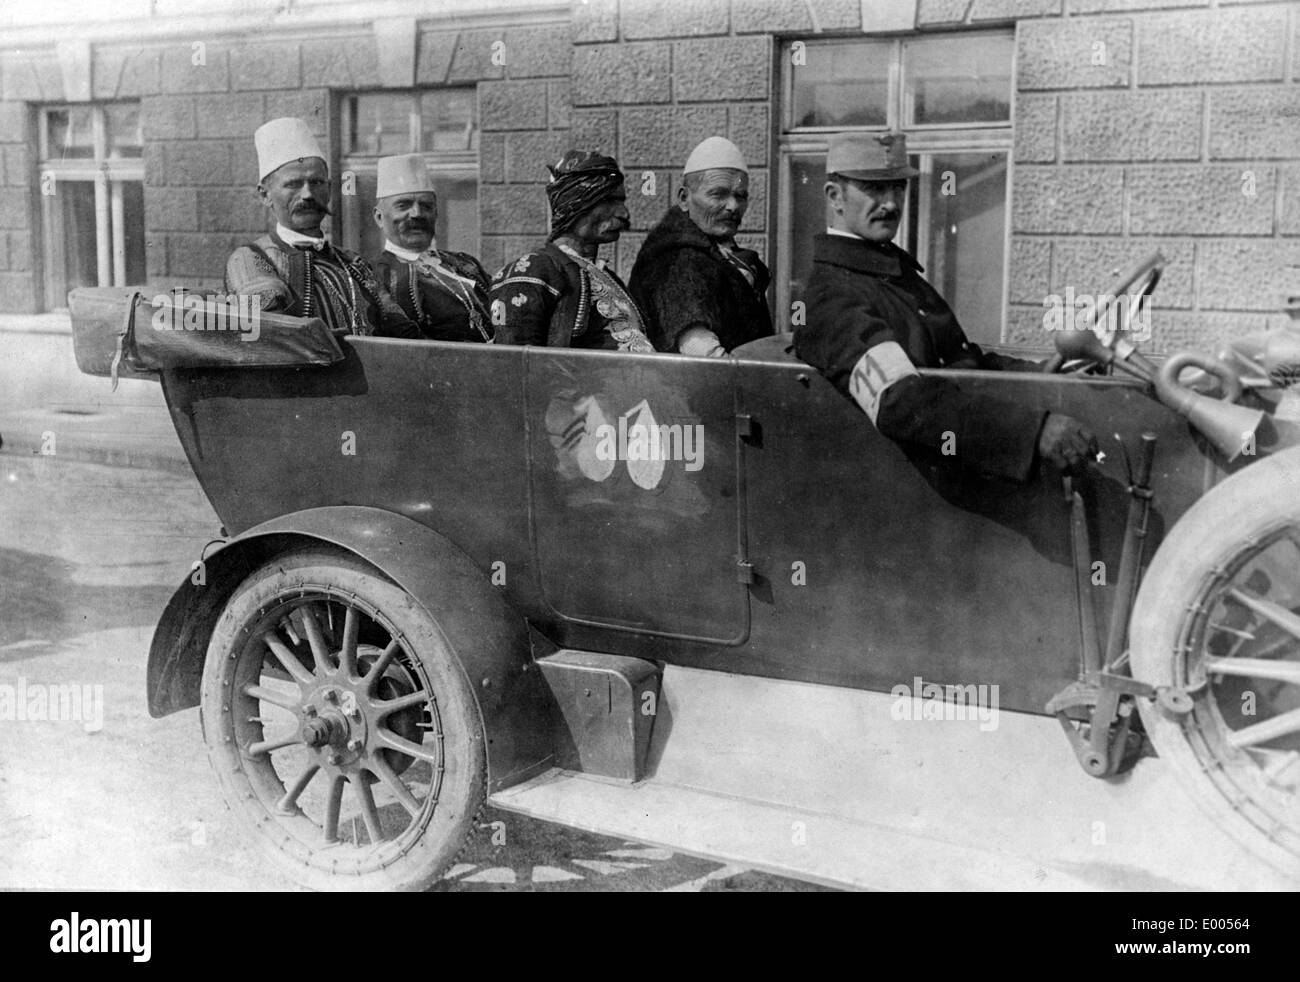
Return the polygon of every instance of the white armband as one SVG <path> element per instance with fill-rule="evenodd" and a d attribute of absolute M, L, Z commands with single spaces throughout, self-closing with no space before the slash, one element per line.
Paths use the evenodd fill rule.
<path fill-rule="evenodd" d="M 874 425 L 877 421 L 881 399 L 884 393 L 890 386 L 907 377 L 919 374 L 900 344 L 893 341 L 888 341 L 873 346 L 861 357 L 852 370 L 849 382 L 849 390 L 852 397 L 867 414 Z"/>

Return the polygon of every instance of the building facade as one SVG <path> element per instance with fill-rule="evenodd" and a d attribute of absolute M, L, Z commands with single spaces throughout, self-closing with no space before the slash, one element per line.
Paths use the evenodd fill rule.
<path fill-rule="evenodd" d="M 725 134 L 740 146 L 751 166 L 751 205 L 741 237 L 772 266 L 779 329 L 798 317 L 812 234 L 825 225 L 821 192 L 827 139 L 836 131 L 902 129 L 919 169 L 900 235 L 977 340 L 1049 347 L 1044 308 L 1055 297 L 1101 293 L 1112 271 L 1156 247 L 1170 260 L 1155 295 L 1152 350 L 1200 347 L 1284 321 L 1288 298 L 1300 297 L 1300 7 L 1293 3 L 1214 0 L 617 0 L 340 3 L 336 0 L 123 0 L 103 6 L 17 0 L 0 13 L 0 313 L 31 313 L 60 308 L 75 285 L 218 288 L 229 251 L 265 229 L 268 215 L 257 199 L 252 132 L 265 119 L 290 114 L 308 119 L 332 159 L 335 241 L 366 251 L 377 242 L 370 214 L 377 156 L 421 150 L 439 178 L 439 242 L 478 254 L 490 271 L 529 249 L 547 233 L 546 166 L 570 146 L 614 152 L 626 172 L 633 225 L 609 256 L 625 274 L 646 234 L 669 205 L 689 149 L 706 135 Z"/>

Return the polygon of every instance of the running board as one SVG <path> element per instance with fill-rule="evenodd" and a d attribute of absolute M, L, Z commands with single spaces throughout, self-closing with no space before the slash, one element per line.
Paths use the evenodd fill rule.
<path fill-rule="evenodd" d="M 1189 799 L 1160 760 L 1148 757 L 1122 778 L 1107 782 L 1082 775 L 1054 717 L 1004 712 L 962 718 L 952 703 L 925 703 L 878 693 L 668 666 L 663 675 L 645 780 L 630 785 L 558 768 L 490 796 L 493 806 L 545 820 L 833 886 L 889 890 L 1047 890 L 1294 889 L 1296 884 L 1268 869 L 1225 836 Z"/>
<path fill-rule="evenodd" d="M 750 800 L 737 799 L 648 780 L 633 786 L 619 786 L 574 772 L 552 769 L 539 777 L 492 796 L 491 803 L 501 809 L 594 832 L 626 838 L 680 852 L 832 886 L 865 889 L 933 891 L 1031 889 L 1066 890 L 1100 889 L 1063 872 L 1046 872 L 1031 863 L 979 849 L 931 840 L 889 829 Z"/>

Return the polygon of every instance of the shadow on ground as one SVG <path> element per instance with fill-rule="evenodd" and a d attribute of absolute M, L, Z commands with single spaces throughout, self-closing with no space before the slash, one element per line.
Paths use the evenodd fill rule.
<path fill-rule="evenodd" d="M 76 581 L 73 576 L 74 564 L 56 558 L 0 547 L 0 664 L 39 656 L 56 641 L 107 629 L 157 623 L 173 589 L 160 585 L 96 585 Z"/>

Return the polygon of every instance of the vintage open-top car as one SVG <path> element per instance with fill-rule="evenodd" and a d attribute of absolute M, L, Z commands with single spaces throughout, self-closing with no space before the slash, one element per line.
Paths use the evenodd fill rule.
<path fill-rule="evenodd" d="M 944 371 L 957 385 L 1078 417 L 1101 436 L 1103 456 L 1085 475 L 1069 479 L 1045 465 L 1024 485 L 983 478 L 951 458 L 893 444 L 778 336 L 715 359 L 332 336 L 319 322 L 262 314 L 257 342 L 232 331 L 185 330 L 176 315 L 192 310 L 198 329 L 219 305 L 178 295 L 150 299 L 128 290 L 78 290 L 71 299 L 82 371 L 160 379 L 182 446 L 225 529 L 163 612 L 149 655 L 148 704 L 156 717 L 200 705 L 204 737 L 226 800 L 280 866 L 309 888 L 421 888 L 438 880 L 475 829 L 483 804 L 831 884 L 888 888 L 1276 887 L 1300 882 L 1300 398 L 1289 386 L 1300 360 L 1295 337 L 1285 330 L 1234 345 L 1219 358 L 1179 354 L 1158 367 L 1133 351 L 1121 318 L 1058 334 L 1059 357 L 1042 374 Z M 1123 316 L 1155 285 L 1160 257 L 1135 264 L 1107 292 Z"/>

